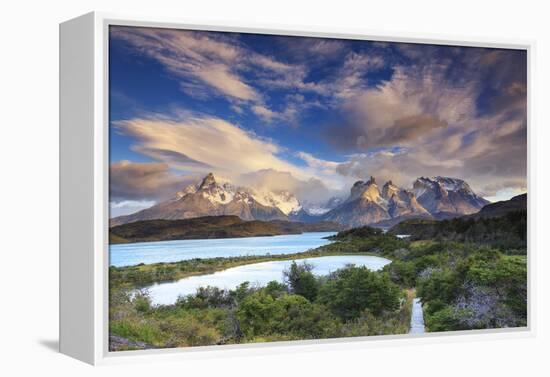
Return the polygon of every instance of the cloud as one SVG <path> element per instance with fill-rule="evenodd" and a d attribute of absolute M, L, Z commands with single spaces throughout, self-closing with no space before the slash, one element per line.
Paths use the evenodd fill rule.
<path fill-rule="evenodd" d="M 176 187 L 181 188 L 181 177 L 174 175 L 174 170 L 186 175 L 191 174 L 196 178 L 213 171 L 221 180 L 228 180 L 236 184 L 277 191 L 286 190 L 311 203 L 326 200 L 342 187 L 342 180 L 335 175 L 336 162 L 324 161 L 304 152 L 296 155 L 308 163 L 306 167 L 291 163 L 282 157 L 286 150 L 270 140 L 258 136 L 222 119 L 183 112 L 172 117 L 168 117 L 155 114 L 144 117 L 114 122 L 117 131 L 133 139 L 132 149 L 157 161 L 159 163 L 136 164 L 125 161 L 111 165 L 112 187 L 112 196 L 116 198 L 134 199 L 146 197 L 160 191 L 174 193 Z"/>
<path fill-rule="evenodd" d="M 283 159 L 280 155 L 284 152 L 283 148 L 271 141 L 260 137 L 233 124 L 218 118 L 183 113 L 175 117 L 168 117 L 157 115 L 114 122 L 115 127 L 125 135 L 133 138 L 137 142 L 131 147 L 136 151 L 179 170 L 190 172 L 197 172 L 214 171 L 228 178 L 253 171 L 270 168 L 281 171 L 287 171 L 300 178 L 309 177 L 308 173 Z"/>
<path fill-rule="evenodd" d="M 262 118 L 266 121 L 269 122 L 274 121 L 272 120 L 278 116 L 278 114 L 277 113 L 263 106 L 259 105 L 256 105 L 252 107 L 252 111 L 257 115 Z"/>
<path fill-rule="evenodd" d="M 173 174 L 166 163 L 138 163 L 125 160 L 112 163 L 110 167 L 110 200 L 115 203 L 125 201 L 153 201 L 165 198 L 179 190 L 193 181 L 194 177 L 185 177 Z"/>
<path fill-rule="evenodd" d="M 372 174 L 408 186 L 418 175 L 447 175 L 467 179 L 473 188 L 487 195 L 494 195 L 495 191 L 488 188 L 489 184 L 500 182 L 500 190 L 520 191 L 525 187 L 527 146 L 526 139 L 526 99 L 525 54 L 519 51 L 476 49 L 455 49 L 427 48 L 408 45 L 398 48 L 409 59 L 414 59 L 414 64 L 397 65 L 391 78 L 373 87 L 359 89 L 339 106 L 339 123 L 334 122 L 323 128 L 322 133 L 327 141 L 340 153 L 348 154 L 350 158 L 335 169 L 339 174 L 363 179 Z M 405 152 L 397 155 L 389 155 L 378 152 L 401 146 Z"/>
<path fill-rule="evenodd" d="M 352 51 L 347 41 L 297 37 L 284 39 L 287 53 L 277 57 L 259 53 L 240 41 L 238 35 L 213 32 L 204 32 L 170 29 L 116 26 L 111 28 L 111 37 L 115 40 L 123 41 L 132 51 L 155 60 L 163 66 L 180 84 L 182 90 L 196 99 L 206 100 L 214 95 L 223 97 L 231 103 L 230 108 L 242 115 L 242 106 L 247 106 L 251 112 L 267 123 L 281 122 L 296 126 L 298 117 L 311 107 L 325 106 L 337 99 L 350 97 L 366 85 L 365 74 L 383 67 L 386 63 L 381 55 Z M 325 61 L 343 62 L 342 67 L 322 80 L 310 79 L 311 70 L 317 65 Z M 294 102 L 292 96 L 288 96 L 280 103 L 275 103 L 270 96 L 277 98 L 278 94 L 273 92 L 290 89 L 296 94 L 300 93 L 323 97 L 324 104 L 312 98 L 301 102 Z M 286 62 L 280 59 L 287 54 Z M 266 35 L 261 38 L 272 38 Z"/>
<path fill-rule="evenodd" d="M 341 60 L 342 56 L 349 50 L 349 45 L 348 41 L 333 39 L 329 39 L 305 37 L 281 37 L 274 37 L 273 42 L 278 43 L 283 54 L 313 67 L 325 64 L 331 62 Z"/>
<path fill-rule="evenodd" d="M 329 161 L 304 151 L 289 151 L 279 144 L 218 117 L 184 113 L 173 116 L 152 115 L 114 122 L 119 131 L 136 140 L 132 149 L 181 172 L 201 174 L 210 170 L 234 180 L 249 174 L 276 187 L 279 181 L 284 187 L 304 187 L 293 181 L 307 182 L 318 179 L 332 189 L 372 175 L 407 186 L 418 176 L 447 175 L 467 179 L 474 189 L 493 196 L 500 190 L 517 190 L 526 185 L 526 154 L 527 59 L 524 51 L 457 47 L 400 43 L 374 43 L 311 38 L 258 36 L 271 43 L 281 42 L 276 49 L 262 49 L 262 54 L 246 45 L 246 39 L 235 34 L 144 28 L 114 27 L 112 35 L 136 52 L 156 60 L 180 83 L 182 90 L 196 98 L 207 99 L 218 95 L 229 101 L 229 106 L 242 120 L 251 113 L 265 124 L 284 123 L 301 128 L 306 111 L 314 108 L 320 112 L 312 116 L 308 125 L 328 146 L 321 146 L 326 155 L 339 155 L 339 161 Z M 302 160 L 303 164 L 290 163 L 295 156 Z"/>
<path fill-rule="evenodd" d="M 220 64 L 210 64 L 210 65 L 197 69 L 196 75 L 205 82 L 221 92 L 237 99 L 258 101 L 261 97 L 256 90 L 246 83 L 237 75 L 229 71 L 227 66 Z"/>
<path fill-rule="evenodd" d="M 258 101 L 262 97 L 256 90 L 245 82 L 244 78 L 237 73 L 235 69 L 243 52 L 239 47 L 217 39 L 214 33 L 197 32 L 168 29 L 127 27 L 118 26 L 111 28 L 111 37 L 124 41 L 138 52 L 161 63 L 168 71 L 181 80 L 181 85 L 184 90 L 188 90 L 194 93 L 197 89 L 203 91 L 208 87 L 213 92 L 238 100 L 251 101 Z"/>
<path fill-rule="evenodd" d="M 338 163 L 337 162 L 325 160 L 317 158 L 310 154 L 305 152 L 298 152 L 297 155 L 299 157 L 307 163 L 310 167 L 322 169 L 331 171 L 335 169 L 338 165 Z"/>
<path fill-rule="evenodd" d="M 504 191 L 510 191 L 516 193 L 516 195 L 527 191 L 526 182 L 522 179 L 504 179 L 500 181 L 488 183 L 480 190 L 480 194 L 486 197 L 491 198 L 496 198 Z"/>
<path fill-rule="evenodd" d="M 155 201 L 139 200 L 124 200 L 119 202 L 115 202 L 111 201 L 110 204 L 110 218 L 126 215 L 148 208 L 152 206 L 156 203 Z"/>
<path fill-rule="evenodd" d="M 188 31 L 183 30 L 116 26 L 111 28 L 111 37 L 125 42 L 129 48 L 158 62 L 179 81 L 183 91 L 197 99 L 206 99 L 213 95 L 222 96 L 231 102 L 231 108 L 241 115 L 242 106 L 248 103 L 251 111 L 263 120 L 270 122 L 277 119 L 289 121 L 293 119 L 288 110 L 278 112 L 268 106 L 268 91 L 282 87 L 309 90 L 311 85 L 304 82 L 307 70 L 303 65 L 286 63 L 256 52 L 239 43 L 236 39 L 220 33 Z M 262 90 L 257 86 L 263 86 Z"/>
<path fill-rule="evenodd" d="M 297 197 L 300 202 L 305 203 L 316 204 L 325 203 L 330 197 L 335 195 L 335 191 L 328 188 L 321 179 L 313 178 L 302 180 L 298 179 L 288 172 L 284 172 L 273 169 L 263 169 L 258 171 L 244 174 L 238 178 L 239 182 L 244 185 L 260 191 L 266 190 L 275 191 L 287 191 L 292 193 Z"/>
<path fill-rule="evenodd" d="M 436 64 L 426 67 L 396 68 L 391 79 L 378 86 L 363 90 L 344 102 L 340 110 L 342 123 L 331 126 L 327 129 L 327 139 L 341 149 L 365 148 L 398 145 L 411 145 L 417 143 L 418 139 L 449 124 L 462 122 L 470 114 L 475 113 L 474 92 L 474 85 L 470 83 L 466 84 L 449 82 L 445 77 L 445 67 Z"/>

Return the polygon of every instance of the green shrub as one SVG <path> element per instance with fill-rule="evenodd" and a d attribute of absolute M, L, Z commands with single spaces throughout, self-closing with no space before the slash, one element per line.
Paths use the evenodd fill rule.
<path fill-rule="evenodd" d="M 364 267 L 349 267 L 337 271 L 331 275 L 326 283 L 321 288 L 319 292 L 319 302 L 327 306 L 334 314 L 343 319 L 347 320 L 359 317 L 364 310 L 368 309 L 375 315 L 379 315 L 384 311 L 391 311 L 396 310 L 399 306 L 400 288 L 392 282 L 386 273 L 373 272 Z"/>
<path fill-rule="evenodd" d="M 317 296 L 319 287 L 317 280 L 312 272 L 313 266 L 305 262 L 299 264 L 293 261 L 288 269 L 286 269 L 283 273 L 284 278 L 290 289 L 291 293 L 302 296 L 311 301 L 314 301 Z"/>

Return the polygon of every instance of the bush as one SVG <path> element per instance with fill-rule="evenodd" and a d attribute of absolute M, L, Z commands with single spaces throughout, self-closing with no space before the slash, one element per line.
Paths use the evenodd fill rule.
<path fill-rule="evenodd" d="M 415 264 L 412 262 L 406 262 L 397 260 L 384 267 L 384 271 L 388 273 L 392 281 L 404 287 L 414 287 L 416 284 L 416 279 L 417 273 Z"/>
<path fill-rule="evenodd" d="M 199 287 L 195 295 L 191 295 L 183 297 L 179 297 L 176 303 L 177 306 L 181 306 L 189 308 L 216 308 L 231 307 L 233 300 L 228 291 L 214 287 L 209 286 L 207 287 Z"/>
<path fill-rule="evenodd" d="M 337 271 L 331 275 L 325 285 L 322 286 L 319 292 L 319 301 L 325 305 L 336 315 L 345 320 L 353 319 L 359 317 L 366 308 L 375 315 L 379 315 L 383 312 L 396 310 L 399 306 L 400 291 L 399 287 L 390 280 L 388 274 L 384 273 L 373 272 L 364 267 L 349 267 Z"/>
<path fill-rule="evenodd" d="M 169 334 L 168 347 L 198 346 L 215 344 L 219 341 L 221 337 L 217 330 L 208 323 L 203 321 L 200 321 L 191 315 L 187 315 L 182 317 L 170 318 L 162 322 L 160 326 L 164 333 Z"/>
<path fill-rule="evenodd" d="M 446 306 L 430 315 L 426 315 L 426 324 L 428 327 L 430 332 L 449 331 L 462 330 L 466 329 L 461 323 L 459 316 L 452 307 Z"/>
<path fill-rule="evenodd" d="M 313 266 L 305 262 L 298 264 L 294 261 L 291 264 L 289 269 L 285 269 L 283 273 L 284 278 L 290 289 L 290 292 L 294 294 L 303 296 L 310 301 L 314 301 L 316 298 L 318 293 L 319 285 L 315 277 L 312 273 Z"/>
<path fill-rule="evenodd" d="M 309 302 L 306 298 L 300 295 L 288 294 L 275 298 L 263 291 L 259 291 L 249 296 L 242 302 L 237 311 L 237 316 L 239 320 L 241 329 L 247 338 L 271 337 L 275 336 L 286 339 L 306 339 L 335 336 L 338 326 L 336 319 L 332 318 L 325 308 L 320 305 Z"/>
<path fill-rule="evenodd" d="M 153 345 L 159 346 L 164 344 L 165 335 L 159 328 L 157 322 L 143 321 L 138 321 L 132 318 L 124 318 L 126 319 L 110 321 L 109 327 L 110 329 L 110 333 L 135 341 L 141 341 Z"/>
<path fill-rule="evenodd" d="M 134 306 L 136 310 L 140 313 L 146 313 L 150 311 L 151 307 L 151 300 L 149 296 L 149 293 L 145 290 L 139 290 L 135 295 L 133 299 Z"/>

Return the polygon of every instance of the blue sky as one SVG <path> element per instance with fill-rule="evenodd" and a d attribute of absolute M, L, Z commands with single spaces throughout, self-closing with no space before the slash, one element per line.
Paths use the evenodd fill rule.
<path fill-rule="evenodd" d="M 287 189 L 308 200 L 320 202 L 334 195 L 344 195 L 354 181 L 373 175 L 381 181 L 389 179 L 404 187 L 410 187 L 416 177 L 440 175 L 464 178 L 480 194 L 495 201 L 526 190 L 526 57 L 525 51 L 361 41 L 127 27 L 112 27 L 110 37 L 110 91 L 111 201 L 120 213 L 131 211 L 163 199 L 187 183 L 211 171 L 223 180 L 270 189 Z"/>

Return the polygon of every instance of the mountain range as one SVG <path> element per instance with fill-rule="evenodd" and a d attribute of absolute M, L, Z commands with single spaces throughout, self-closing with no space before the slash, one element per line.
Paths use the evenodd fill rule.
<path fill-rule="evenodd" d="M 301 207 L 296 197 L 287 191 L 269 192 L 262 192 L 243 187 L 237 187 L 227 183 L 219 183 L 211 172 L 199 182 L 188 186 L 178 192 L 170 199 L 130 215 L 122 216 L 111 219 L 110 226 L 114 226 L 138 221 L 163 219 L 168 220 L 177 220 L 208 216 L 237 216 L 244 220 L 260 220 L 264 221 L 275 220 L 288 220 L 289 213 L 299 211 Z"/>
<path fill-rule="evenodd" d="M 259 220 L 263 221 L 284 220 L 307 222 L 329 221 L 352 227 L 367 225 L 388 227 L 405 219 L 414 218 L 441 219 L 476 213 L 489 202 L 476 194 L 464 180 L 439 176 L 431 178 L 421 177 L 415 180 L 411 189 L 404 189 L 395 185 L 390 179 L 380 189 L 374 177 L 366 181 L 357 181 L 351 188 L 348 198 L 331 198 L 325 205 L 305 208 L 292 193 L 285 191 L 260 191 L 245 187 L 238 187 L 228 183 L 219 183 L 211 172 L 199 182 L 190 185 L 178 192 L 170 199 L 136 213 L 111 219 L 110 227 L 138 221 L 163 219 L 168 220 L 177 220 L 208 216 L 237 216 L 244 220 Z"/>
<path fill-rule="evenodd" d="M 370 177 L 368 181 L 358 181 L 352 186 L 349 196 L 345 202 L 323 215 L 322 219 L 326 221 L 333 221 L 354 227 L 366 225 L 373 225 L 383 227 L 388 227 L 409 218 L 445 219 L 478 212 L 484 206 L 490 202 L 475 194 L 465 180 L 438 176 L 433 178 L 421 177 L 415 180 L 412 189 L 404 189 L 394 185 L 391 180 L 386 182 L 380 189 L 374 177 Z"/>

